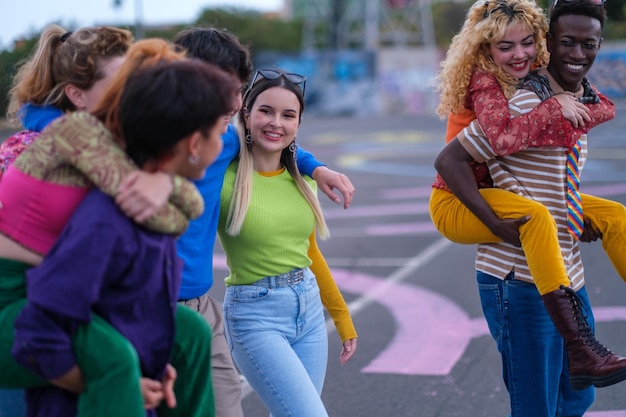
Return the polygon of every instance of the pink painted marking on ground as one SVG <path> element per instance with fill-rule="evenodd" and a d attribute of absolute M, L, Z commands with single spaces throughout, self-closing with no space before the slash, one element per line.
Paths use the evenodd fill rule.
<path fill-rule="evenodd" d="M 382 352 L 361 371 L 368 373 L 382 373 L 412 375 L 447 375 L 461 357 L 472 338 L 487 333 L 487 327 L 483 318 L 472 319 L 452 301 L 442 295 L 420 287 L 401 283 L 388 287 L 377 295 L 377 288 L 385 282 L 379 278 L 363 274 L 333 269 L 333 274 L 340 288 L 344 291 L 361 294 L 368 290 L 368 295 L 388 309 L 396 321 L 397 329 L 393 338 Z"/>
<path fill-rule="evenodd" d="M 626 183 L 618 183 L 620 184 L 615 184 L 599 186 L 588 186 L 590 187 L 582 186 L 581 188 L 581 192 L 589 194 L 599 196 L 620 195 L 626 193 Z"/>
<path fill-rule="evenodd" d="M 430 196 L 432 191 L 432 187 L 428 186 L 429 187 L 418 187 L 402 188 L 386 189 L 381 192 L 381 198 L 388 200 L 395 200 L 411 198 L 415 198 L 426 197 Z"/>
<path fill-rule="evenodd" d="M 215 268 L 228 270 L 227 264 L 225 255 L 221 254 L 214 254 L 213 259 L 213 267 Z"/>
<path fill-rule="evenodd" d="M 626 307 L 621 306 L 609 307 L 597 307 L 593 306 L 592 309 L 595 322 L 603 322 L 622 321 L 626 321 Z"/>
<path fill-rule="evenodd" d="M 364 368 L 362 372 L 414 375 L 447 375 L 462 356 L 471 339 L 489 334 L 488 329 L 483 317 L 472 319 L 457 305 L 446 297 L 415 285 L 402 283 L 391 285 L 381 290 L 382 286 L 386 284 L 384 278 L 333 268 L 333 275 L 339 287 L 343 292 L 370 297 L 388 309 L 396 321 L 397 329 L 393 338 L 382 352 L 369 364 Z M 617 321 L 626 321 L 626 307 L 621 306 L 613 307 L 594 307 L 595 323 Z M 226 261 L 224 255 L 218 254 L 214 256 L 214 268 L 226 269 Z M 611 414 L 593 417 L 618 417 Z"/>
<path fill-rule="evenodd" d="M 432 233 L 437 231 L 431 221 L 427 222 L 421 222 L 407 223 L 391 224 L 373 225 L 366 228 L 366 234 L 373 236 L 381 236 L 402 235 L 418 233 Z"/>
<path fill-rule="evenodd" d="M 387 308 L 396 321 L 397 330 L 393 338 L 379 355 L 362 370 L 363 372 L 414 375 L 447 375 L 461 357 L 472 339 L 489 334 L 487 325 L 483 317 L 472 319 L 455 303 L 445 296 L 415 285 L 403 283 L 393 284 L 381 289 L 386 284 L 383 278 L 333 268 L 333 276 L 342 291 L 369 297 Z M 626 321 L 626 307 L 594 307 L 595 322 Z"/>
<path fill-rule="evenodd" d="M 346 210 L 342 208 L 332 208 L 324 210 L 324 214 L 327 219 L 356 218 L 401 215 L 407 214 L 411 215 L 420 213 L 424 213 L 428 211 L 428 202 L 416 202 L 413 203 L 381 205 L 363 206 L 359 207 L 351 206 L 349 210 Z"/>

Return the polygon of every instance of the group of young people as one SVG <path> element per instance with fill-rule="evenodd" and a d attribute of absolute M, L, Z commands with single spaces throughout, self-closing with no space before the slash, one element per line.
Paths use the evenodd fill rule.
<path fill-rule="evenodd" d="M 107 27 L 81 29 L 73 33 L 53 25 L 43 32 L 36 51 L 16 74 L 9 113 L 27 128 L 2 144 L 0 191 L 4 211 L 0 217 L 0 256 L 3 269 L 0 292 L 0 388 L 25 388 L 25 392 L 3 390 L 0 409 L 18 417 L 25 409 L 7 409 L 26 402 L 28 416 L 158 415 L 163 416 L 242 416 L 240 378 L 232 358 L 273 415 L 326 416 L 320 396 L 327 364 L 327 339 L 322 304 L 335 320 L 342 343 L 340 362 L 345 363 L 356 352 L 357 336 L 347 306 L 315 241 L 329 235 L 317 197 L 317 187 L 338 203 L 337 189 L 344 197 L 344 207 L 349 207 L 354 189 L 347 176 L 328 169 L 295 143 L 304 107 L 305 77 L 276 69 L 253 70 L 248 52 L 231 33 L 210 28 L 192 28 L 179 33 L 171 43 L 156 38 L 133 42 L 129 31 Z M 218 226 L 231 271 L 224 311 L 207 293 L 212 284 L 212 254 Z"/>
<path fill-rule="evenodd" d="M 580 176 L 587 154 L 587 134 L 591 128 L 615 117 L 614 105 L 590 84 L 586 77 L 600 49 L 606 16 L 603 0 L 558 0 L 551 4 L 548 21 L 542 9 L 532 0 L 480 0 L 471 7 L 461 31 L 454 38 L 438 74 L 441 99 L 438 115 L 448 118 L 447 142 L 434 163 L 438 173 L 430 199 L 430 214 L 439 232 L 455 242 L 479 244 L 476 265 L 479 293 L 485 318 L 502 358 L 502 374 L 510 396 L 511 416 L 582 416 L 594 400 L 594 388 L 613 385 L 626 379 L 626 359 L 610 351 L 595 338 L 592 309 L 587 296 L 579 244 L 599 239 L 619 275 L 626 281 L 625 244 L 626 208 L 618 203 L 579 192 Z"/>
<path fill-rule="evenodd" d="M 304 108 L 305 76 L 273 68 L 253 70 L 249 52 L 231 33 L 210 28 L 189 28 L 176 35 L 171 43 L 157 38 L 134 42 L 128 31 L 109 27 L 85 28 L 72 33 L 53 25 L 43 32 L 36 51 L 16 75 L 8 113 L 26 128 L 0 146 L 0 366 L 0 388 L 14 388 L 0 393 L 0 409 L 13 415 L 46 416 L 152 415 L 242 417 L 240 371 L 274 416 L 318 417 L 328 415 L 320 396 L 328 358 L 323 308 L 332 316 L 342 342 L 340 361 L 343 365 L 357 350 L 357 334 L 347 307 L 315 240 L 330 235 L 317 198 L 317 188 L 339 204 L 338 190 L 348 208 L 355 190 L 347 177 L 327 168 L 295 143 Z M 559 0 L 550 8 L 549 19 L 533 0 L 478 0 L 469 10 L 463 28 L 454 38 L 438 73 L 441 102 L 437 113 L 448 118 L 447 141 L 435 164 L 438 174 L 431 196 L 430 214 L 439 232 L 457 243 L 479 243 L 476 270 L 483 311 L 502 357 L 503 376 L 509 393 L 512 416 L 582 416 L 594 400 L 594 389 L 626 380 L 626 359 L 613 353 L 596 340 L 578 243 L 599 239 L 620 276 L 626 280 L 626 262 L 623 256 L 626 209 L 621 204 L 578 192 L 578 182 L 587 154 L 587 132 L 615 115 L 614 105 L 585 79 L 599 51 L 606 14 L 602 0 Z M 211 296 L 213 247 L 218 234 L 230 269 L 223 306 Z"/>

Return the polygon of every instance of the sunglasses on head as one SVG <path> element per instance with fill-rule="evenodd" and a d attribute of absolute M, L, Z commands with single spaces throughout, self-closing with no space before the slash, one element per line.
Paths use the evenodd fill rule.
<path fill-rule="evenodd" d="M 488 0 L 484 2 L 485 10 L 483 14 L 483 20 L 489 17 L 495 13 L 499 11 L 507 17 L 512 18 L 517 14 L 522 13 L 520 10 L 513 9 L 511 5 L 507 2 L 501 1 L 496 0 L 491 2 Z M 494 4 L 497 5 L 490 10 L 489 9 L 490 4 Z"/>
<path fill-rule="evenodd" d="M 560 1 L 563 3 L 570 3 L 575 2 L 580 0 L 555 0 L 554 1 L 552 8 L 556 7 L 559 2 Z M 606 3 L 606 0 L 591 0 L 591 3 L 598 6 L 602 6 L 604 7 Z"/>
<path fill-rule="evenodd" d="M 248 89 L 251 89 L 259 78 L 259 76 L 269 80 L 275 80 L 281 77 L 281 76 L 293 83 L 297 85 L 301 85 L 302 93 L 304 97 L 307 77 L 299 74 L 291 73 L 287 73 L 279 70 L 273 69 L 259 69 L 255 71 L 255 72 L 251 82 L 249 85 Z"/>

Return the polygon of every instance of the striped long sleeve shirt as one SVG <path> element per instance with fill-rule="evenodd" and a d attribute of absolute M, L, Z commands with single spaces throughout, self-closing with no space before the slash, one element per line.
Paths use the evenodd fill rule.
<path fill-rule="evenodd" d="M 497 156 L 485 136 L 477 121 L 473 121 L 458 137 L 461 144 L 477 162 L 486 162 L 494 182 L 494 186 L 540 202 L 546 206 L 556 221 L 559 241 L 572 287 L 577 290 L 584 285 L 584 274 L 578 242 L 567 232 L 567 179 L 566 170 L 568 147 L 555 147 L 533 148 L 505 156 Z M 533 282 L 522 248 L 505 243 L 479 244 L 476 262 L 476 270 L 503 279 L 511 272 L 515 271 L 515 278 L 528 282 Z M 534 91 L 519 89 L 509 102 L 509 109 L 513 117 L 527 113 L 541 103 L 545 92 Z M 580 138 L 581 151 L 579 159 L 579 171 L 582 171 L 587 155 L 587 135 L 583 134 Z M 586 89 L 584 94 L 588 94 L 590 89 Z M 554 91 L 549 92 L 554 95 Z"/>

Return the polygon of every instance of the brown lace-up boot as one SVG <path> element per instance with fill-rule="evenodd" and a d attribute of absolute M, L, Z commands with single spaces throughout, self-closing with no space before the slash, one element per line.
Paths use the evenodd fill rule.
<path fill-rule="evenodd" d="M 568 356 L 570 379 L 573 390 L 580 390 L 592 385 L 599 387 L 613 385 L 626 379 L 626 358 L 614 354 L 595 339 L 592 331 L 586 320 L 582 305 L 575 291 L 562 285 L 561 288 L 542 296 L 544 304 L 558 331 L 565 341 L 565 347 Z"/>

